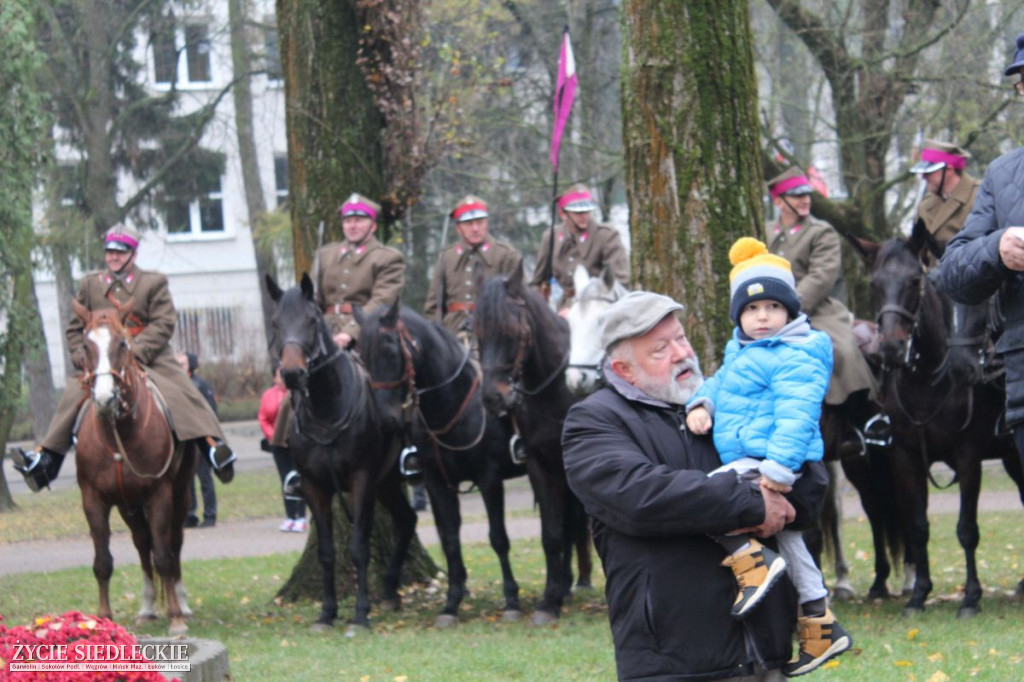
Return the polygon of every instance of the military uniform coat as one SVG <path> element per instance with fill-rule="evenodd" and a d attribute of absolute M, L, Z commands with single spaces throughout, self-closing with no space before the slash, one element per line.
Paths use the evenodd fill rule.
<path fill-rule="evenodd" d="M 855 340 L 852 325 L 853 316 L 843 303 L 832 296 L 841 272 L 841 247 L 839 235 L 829 223 L 811 216 L 786 230 L 777 221 L 767 226 L 767 239 L 771 253 L 787 258 L 790 262 L 803 312 L 807 314 L 813 327 L 827 333 L 833 339 L 834 361 L 832 376 L 825 402 L 830 405 L 842 405 L 851 393 L 865 389 L 874 390 L 874 378 Z"/>
<path fill-rule="evenodd" d="M 359 335 L 359 327 L 351 312 L 331 312 L 331 306 L 342 304 L 357 304 L 367 312 L 371 312 L 379 307 L 392 305 L 400 297 L 404 284 L 404 257 L 400 251 L 380 243 L 375 237 L 371 236 L 359 247 L 346 242 L 328 244 L 317 250 L 315 258 L 316 286 L 316 296 L 332 334 L 347 333 L 355 340 Z"/>
<path fill-rule="evenodd" d="M 965 172 L 949 197 L 944 200 L 935 194 L 927 193 L 918 206 L 918 217 L 923 219 L 927 229 L 943 247 L 961 230 L 974 205 L 981 182 Z"/>
<path fill-rule="evenodd" d="M 514 272 L 522 259 L 520 253 L 508 243 L 500 240 L 488 239 L 474 249 L 461 240 L 443 250 L 438 259 L 425 302 L 424 312 L 427 319 L 436 320 L 439 307 L 443 325 L 454 334 L 470 331 L 472 316 L 476 293 L 473 278 L 474 270 L 478 262 L 482 266 L 484 277 L 507 276 Z M 453 303 L 459 310 L 452 310 Z"/>
<path fill-rule="evenodd" d="M 574 294 L 573 274 L 578 264 L 584 265 L 591 277 L 599 276 L 605 266 L 610 267 L 615 278 L 625 286 L 629 286 L 630 266 L 628 255 L 619 238 L 617 230 L 611 225 L 601 224 L 578 235 L 574 234 L 564 222 L 556 230 L 554 241 L 555 253 L 552 273 L 566 293 L 563 305 L 567 305 Z M 537 288 L 545 282 L 548 265 L 551 261 L 550 228 L 543 235 L 531 284 Z"/>
<path fill-rule="evenodd" d="M 209 436 L 224 439 L 219 423 L 210 406 L 174 357 L 170 343 L 176 324 L 176 313 L 165 275 L 135 268 L 122 279 L 115 278 L 109 271 L 93 272 L 86 275 L 81 282 L 77 300 L 90 311 L 115 308 L 112 298 L 120 304 L 132 299 L 132 315 L 128 321 L 129 328 L 143 328 L 130 341 L 133 353 L 158 388 L 171 413 L 177 437 L 182 441 Z M 68 384 L 42 444 L 45 448 L 65 454 L 71 445 L 71 434 L 79 407 L 86 397 L 77 379 L 72 379 Z M 74 316 L 65 331 L 72 358 L 83 353 L 85 340 L 82 321 Z"/>

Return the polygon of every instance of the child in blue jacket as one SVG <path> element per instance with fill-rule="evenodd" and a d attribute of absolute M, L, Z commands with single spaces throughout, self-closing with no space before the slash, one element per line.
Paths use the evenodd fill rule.
<path fill-rule="evenodd" d="M 731 319 L 738 325 L 727 345 L 722 366 L 702 387 L 687 407 L 687 428 L 698 435 L 708 433 L 714 420 L 713 439 L 724 466 L 708 475 L 730 472 L 759 479 L 761 486 L 783 493 L 789 492 L 804 462 L 822 460 L 824 447 L 819 424 L 822 404 L 828 388 L 833 362 L 832 342 L 826 333 L 811 329 L 806 314 L 802 315 L 789 260 L 769 253 L 762 241 L 741 237 L 730 250 Z M 824 580 L 798 531 L 784 530 L 775 536 L 781 553 L 774 552 L 747 534 L 714 537 L 730 553 L 722 563 L 733 570 L 739 590 L 731 615 L 742 619 L 759 601 L 787 567 L 800 598 L 800 653 L 782 669 L 787 676 L 805 675 L 852 646 L 852 639 L 829 610 Z"/>

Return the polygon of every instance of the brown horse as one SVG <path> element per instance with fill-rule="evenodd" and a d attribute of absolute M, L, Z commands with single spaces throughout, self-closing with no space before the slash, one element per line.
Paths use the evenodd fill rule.
<path fill-rule="evenodd" d="M 155 619 L 155 589 L 153 574 L 155 568 L 165 594 L 170 635 L 184 634 L 188 629 L 184 619 L 191 616 L 181 575 L 180 559 L 190 483 L 199 456 L 194 445 L 177 441 L 164 414 L 132 352 L 130 339 L 124 324 L 132 309 L 131 299 L 117 309 L 91 311 L 72 300 L 74 311 L 84 324 L 86 363 L 81 379 L 87 398 L 76 442 L 77 477 L 95 551 L 93 570 L 99 586 L 99 615 L 110 619 L 109 584 L 114 562 L 109 549 L 111 508 L 115 505 L 131 532 L 144 574 L 143 602 L 136 620 Z"/>

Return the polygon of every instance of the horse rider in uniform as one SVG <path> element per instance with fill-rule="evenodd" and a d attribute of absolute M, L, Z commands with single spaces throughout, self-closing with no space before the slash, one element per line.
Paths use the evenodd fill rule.
<path fill-rule="evenodd" d="M 970 153 L 953 144 L 934 140 L 925 140 L 918 163 L 910 169 L 911 173 L 919 174 L 926 185 L 926 193 L 918 207 L 917 216 L 944 251 L 946 245 L 962 228 L 974 204 L 981 182 L 964 171 Z"/>
<path fill-rule="evenodd" d="M 844 296 L 840 237 L 832 225 L 811 215 L 811 186 L 806 174 L 794 167 L 767 182 L 768 189 L 779 216 L 766 229 L 769 251 L 790 261 L 801 306 L 814 328 L 824 331 L 832 338 L 834 353 L 833 373 L 825 402 L 826 406 L 844 406 L 843 411 L 851 425 L 864 425 L 873 412 L 869 401 L 875 390 L 874 377 L 854 337 L 853 316 L 841 300 Z M 851 432 L 844 435 L 843 451 L 863 452 L 863 433 L 851 426 Z"/>
<path fill-rule="evenodd" d="M 345 238 L 343 242 L 324 245 L 316 251 L 314 262 L 316 297 L 336 343 L 343 348 L 354 347 L 359 335 L 359 327 L 353 315 L 353 305 L 359 305 L 368 313 L 382 307 L 388 307 L 398 300 L 404 285 L 404 256 L 397 249 L 381 244 L 374 235 L 381 208 L 379 204 L 354 192 L 339 209 Z"/>
<path fill-rule="evenodd" d="M 116 308 L 131 300 L 132 306 L 126 325 L 133 355 L 155 385 L 170 414 L 176 437 L 180 441 L 194 440 L 208 457 L 216 474 L 225 483 L 232 479 L 235 456 L 225 442 L 223 433 L 216 417 L 205 399 L 179 364 L 170 346 L 177 318 L 165 275 L 136 267 L 135 262 L 140 235 L 118 223 L 107 231 L 105 237 L 105 270 L 87 273 L 82 279 L 76 300 L 91 311 Z M 46 435 L 33 452 L 18 449 L 10 453 L 16 469 L 23 474 L 30 489 L 36 491 L 56 480 L 66 453 L 73 443 L 73 430 L 80 410 L 88 397 L 77 377 L 68 383 Z M 74 316 L 67 325 L 66 335 L 73 365 L 80 371 L 84 369 L 86 361 L 83 321 Z"/>
<path fill-rule="evenodd" d="M 566 315 L 575 295 L 573 275 L 577 265 L 583 264 L 591 277 L 600 275 L 604 267 L 610 267 L 615 278 L 625 286 L 629 286 L 630 270 L 629 258 L 616 230 L 611 224 L 598 224 L 594 214 L 598 207 L 586 185 L 576 183 L 557 199 L 558 212 L 563 222 L 555 228 L 553 259 L 551 228 L 545 231 L 541 241 L 531 285 L 538 288 L 547 298 L 551 295 L 549 277 L 554 277 L 564 293 L 559 303 L 560 314 Z"/>
<path fill-rule="evenodd" d="M 442 325 L 467 344 L 470 340 L 475 299 L 474 272 L 479 263 L 485 277 L 512 275 L 522 260 L 521 254 L 507 242 L 489 236 L 489 216 L 487 203 L 475 196 L 469 195 L 460 199 L 450 214 L 461 240 L 443 250 L 439 256 L 425 302 L 424 311 L 428 318 L 438 319 Z"/>

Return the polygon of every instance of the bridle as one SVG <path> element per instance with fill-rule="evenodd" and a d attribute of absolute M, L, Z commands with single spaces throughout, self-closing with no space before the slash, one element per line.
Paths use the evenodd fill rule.
<path fill-rule="evenodd" d="M 876 323 L 881 331 L 883 317 L 888 314 L 894 314 L 909 322 L 910 328 L 908 333 L 906 346 L 902 360 L 902 365 L 912 371 L 916 371 L 917 362 L 920 358 L 920 354 L 915 350 L 915 341 L 919 333 L 921 312 L 927 290 L 927 274 L 923 263 L 919 262 L 921 272 L 918 291 L 918 307 L 912 312 L 899 303 L 891 302 L 882 306 L 876 317 Z M 883 372 L 888 372 L 891 368 L 883 361 Z M 944 359 L 940 366 L 945 365 L 947 361 Z M 947 359 L 949 351 L 947 347 Z"/>
<path fill-rule="evenodd" d="M 417 388 L 413 350 L 420 351 L 420 346 L 400 316 L 393 326 L 378 326 L 380 333 L 396 333 L 403 360 L 403 368 L 399 378 L 392 380 L 370 380 L 372 390 L 392 390 L 403 387 L 406 394 L 402 404 L 406 424 L 412 424 L 414 416 L 432 441 L 435 460 L 448 487 L 454 488 L 445 468 L 440 453 L 441 448 L 452 451 L 467 451 L 477 446 L 482 440 L 486 430 L 487 418 L 482 401 L 480 407 L 480 432 L 468 444 L 454 445 L 442 440 L 464 417 L 480 385 L 480 374 L 475 372 L 472 382 L 456 412 L 446 424 L 436 429 L 430 427 L 422 408 L 421 397 L 451 384 L 461 376 L 469 363 L 470 351 L 468 347 L 463 348 L 463 357 L 455 371 L 438 384 L 424 388 Z"/>
<path fill-rule="evenodd" d="M 542 393 L 562 374 L 569 365 L 570 356 L 568 351 L 554 371 L 535 387 L 529 389 L 525 385 L 524 370 L 525 362 L 532 345 L 532 329 L 528 320 L 523 319 L 526 307 L 524 298 L 507 298 L 513 305 L 517 306 L 516 319 L 518 331 L 518 343 L 516 355 L 512 363 L 507 363 L 484 365 L 483 369 L 491 373 L 510 368 L 509 383 L 513 398 L 510 404 L 511 408 L 518 405 L 522 397 L 534 397 Z"/>

